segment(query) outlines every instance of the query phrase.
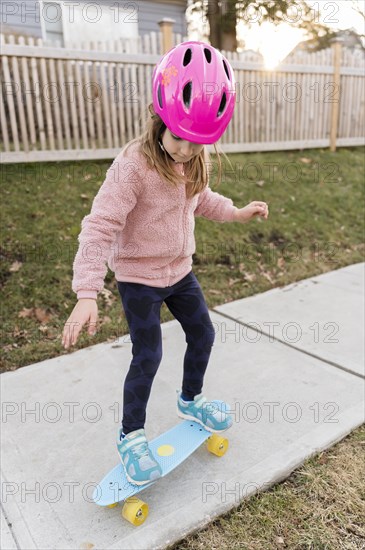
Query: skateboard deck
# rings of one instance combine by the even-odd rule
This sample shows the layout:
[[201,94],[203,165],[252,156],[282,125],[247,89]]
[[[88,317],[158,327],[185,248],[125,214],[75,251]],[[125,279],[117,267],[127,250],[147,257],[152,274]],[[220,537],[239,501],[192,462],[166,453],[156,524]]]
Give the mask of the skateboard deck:
[[[228,447],[228,441],[219,434],[214,434],[195,421],[185,420],[148,443],[153,454],[160,464],[162,469],[162,477],[168,474],[188,457],[204,442],[209,439],[208,450],[218,456],[222,456],[226,451]],[[110,506],[127,499],[149,487],[161,479],[159,478],[141,486],[130,483],[127,479],[121,461],[101,481],[95,488],[92,497],[95,503],[101,506]]]

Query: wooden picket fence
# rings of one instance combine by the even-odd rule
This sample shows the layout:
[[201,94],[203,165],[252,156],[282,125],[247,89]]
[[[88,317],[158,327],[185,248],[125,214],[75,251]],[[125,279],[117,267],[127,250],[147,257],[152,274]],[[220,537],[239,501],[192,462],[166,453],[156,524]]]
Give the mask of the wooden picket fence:
[[[1,159],[3,163],[114,158],[124,144],[143,130],[147,106],[151,101],[151,84],[152,72],[162,53],[162,33],[150,33],[134,43],[85,43],[86,49],[45,45],[39,40],[1,36],[2,62],[2,86],[0,102],[1,130]],[[337,45],[317,53],[292,55],[274,70],[267,70],[255,54],[224,52],[233,67],[236,80],[236,105],[233,118],[220,142],[222,149],[227,152],[236,152],[299,149],[317,147],[363,145],[365,141],[365,81],[363,56]],[[174,44],[187,39],[174,34]]]

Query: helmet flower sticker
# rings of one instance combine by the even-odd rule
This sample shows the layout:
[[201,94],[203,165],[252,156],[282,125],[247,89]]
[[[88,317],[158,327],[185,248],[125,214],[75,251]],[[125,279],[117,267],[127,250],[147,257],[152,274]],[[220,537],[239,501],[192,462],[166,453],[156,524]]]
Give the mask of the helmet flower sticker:
[[167,68],[162,71],[162,79],[161,84],[164,86],[168,85],[170,83],[172,75],[173,76],[177,76],[178,72],[177,68],[174,66],[170,66],[172,67]]

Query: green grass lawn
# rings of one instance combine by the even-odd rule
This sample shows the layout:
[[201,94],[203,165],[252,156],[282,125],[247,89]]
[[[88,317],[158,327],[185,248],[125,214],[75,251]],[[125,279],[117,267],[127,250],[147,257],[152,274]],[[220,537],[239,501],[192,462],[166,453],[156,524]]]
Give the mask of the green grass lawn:
[[[225,164],[221,186],[215,187],[215,168],[212,174],[212,188],[233,200],[239,208],[254,200],[262,200],[269,203],[269,220],[255,219],[247,224],[229,223],[222,224],[201,218],[196,219],[196,253],[194,257],[194,269],[210,307],[261,292],[321,273],[362,261],[364,257],[364,148],[339,148],[335,154],[323,149],[289,152],[276,152],[229,155],[232,167]],[[112,160],[2,165],[3,228],[1,244],[2,324],[2,356],[1,371],[11,370],[66,353],[61,344],[62,329],[76,302],[76,296],[71,289],[72,265],[78,245],[77,237],[80,231],[82,218],[89,213],[93,198],[104,179]],[[108,271],[104,291],[99,297],[99,329],[95,337],[88,337],[85,331],[71,351],[105,340],[114,340],[128,331],[113,272]],[[164,304],[161,311],[162,323],[173,318]]]
[[[194,268],[210,307],[261,292],[364,260],[364,148],[339,148],[335,154],[321,148],[303,151],[229,155],[233,169],[226,165],[221,185],[212,189],[232,198],[239,208],[254,200],[267,201],[270,210],[269,220],[256,219],[246,224],[221,224],[200,218],[196,220],[196,250]],[[82,218],[89,213],[93,199],[113,159],[106,161],[2,165],[3,222],[1,246],[2,322],[2,372],[71,352],[101,341],[112,340],[129,332],[113,273],[108,272],[103,293],[98,297],[99,329],[95,337],[89,337],[84,333],[69,352],[61,347],[61,336],[64,324],[76,303],[76,296],[71,289],[72,265],[77,248]],[[365,514],[363,486],[364,428],[359,428],[332,449],[311,459],[284,482],[243,502],[237,509],[221,517],[199,533],[188,537],[175,547],[180,550],[210,549],[269,550],[279,548],[315,550],[361,549],[365,542]],[[160,313],[162,323],[173,318],[164,304]]]

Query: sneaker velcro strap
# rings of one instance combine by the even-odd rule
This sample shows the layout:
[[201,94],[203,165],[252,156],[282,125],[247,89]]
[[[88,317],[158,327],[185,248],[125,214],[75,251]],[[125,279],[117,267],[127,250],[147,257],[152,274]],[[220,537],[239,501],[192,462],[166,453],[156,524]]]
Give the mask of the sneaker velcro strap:
[[123,445],[123,451],[128,450],[130,447],[144,443],[146,443],[146,438],[142,436],[140,436],[128,442]]
[[195,402],[194,405],[198,408],[202,407],[203,405],[206,401],[206,397],[203,396]]

